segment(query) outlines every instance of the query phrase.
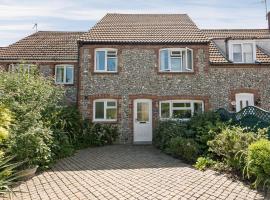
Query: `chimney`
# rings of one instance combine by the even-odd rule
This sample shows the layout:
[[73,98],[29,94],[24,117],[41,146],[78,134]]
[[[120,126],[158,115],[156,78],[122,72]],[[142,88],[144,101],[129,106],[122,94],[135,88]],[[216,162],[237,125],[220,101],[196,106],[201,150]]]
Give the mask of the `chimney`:
[[268,23],[268,28],[270,32],[270,13],[269,11],[267,15]]

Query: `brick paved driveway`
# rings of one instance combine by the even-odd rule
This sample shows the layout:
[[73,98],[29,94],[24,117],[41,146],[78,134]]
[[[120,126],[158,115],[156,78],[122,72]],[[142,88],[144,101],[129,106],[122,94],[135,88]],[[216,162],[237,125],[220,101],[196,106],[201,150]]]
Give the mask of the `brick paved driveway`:
[[261,194],[249,188],[240,182],[235,182],[227,178],[223,175],[218,175],[212,171],[202,172],[194,169],[178,160],[161,153],[157,150],[150,146],[126,146],[117,145],[81,150],[72,157],[61,160],[50,170],[38,175],[19,186],[16,190],[21,192],[13,199],[31,199],[36,200],[40,199],[44,200],[49,199],[88,199],[92,200],[99,199],[185,199],[211,199],[269,199]]

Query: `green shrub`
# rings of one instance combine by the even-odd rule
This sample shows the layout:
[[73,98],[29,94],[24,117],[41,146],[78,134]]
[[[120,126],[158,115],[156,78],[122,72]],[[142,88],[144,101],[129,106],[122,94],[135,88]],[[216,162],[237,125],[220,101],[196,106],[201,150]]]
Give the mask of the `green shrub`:
[[171,120],[167,120],[163,121],[159,121],[157,126],[155,130],[154,131],[154,145],[158,148],[162,150],[165,150],[169,145],[171,139],[176,137],[179,136],[183,137],[188,136],[189,136],[189,132],[190,133],[187,128],[187,124],[179,121]]
[[28,129],[26,132],[20,134],[16,134],[11,137],[9,145],[9,151],[12,155],[16,155],[16,159],[17,159],[21,161],[27,160],[23,167],[30,167],[38,165],[38,166],[46,168],[52,162],[52,158],[51,147],[53,140],[51,131],[47,128],[44,127],[39,124],[36,124]]
[[266,136],[266,130],[261,130],[257,133],[252,132],[248,132],[244,129],[240,127],[225,127],[220,134],[216,136],[214,140],[208,142],[209,147],[209,151],[216,155],[222,160],[229,166],[236,170],[241,170],[245,164],[244,154],[248,147],[252,142],[256,141],[261,138],[265,138]]
[[247,153],[247,162],[246,171],[249,178],[253,176],[256,179],[253,186],[257,187],[260,185],[266,186],[270,187],[270,141],[265,139],[261,139],[261,140],[255,142],[249,145]]
[[10,110],[6,108],[2,105],[0,105],[0,149],[1,147],[1,143],[2,145],[3,141],[7,139],[9,135],[9,130],[12,120],[12,115]]
[[207,169],[208,168],[209,168],[213,167],[216,163],[216,161],[215,161],[210,158],[206,157],[199,157],[196,162],[194,166],[197,169],[203,171]]
[[84,129],[83,133],[79,139],[78,144],[77,144],[79,148],[94,146],[99,146],[111,144],[116,140],[119,134],[118,126],[117,125],[103,124],[96,123],[94,124],[88,122],[84,122]]
[[175,137],[177,138],[172,138],[169,144],[169,146],[167,150],[166,151],[176,157],[178,157],[190,163],[195,162],[198,156],[198,145],[193,139],[189,139],[181,137]]
[[220,119],[220,116],[215,112],[203,112],[205,113],[198,114],[192,117],[190,121],[188,123],[188,129],[189,129],[193,131],[195,136],[195,141],[199,144],[200,154],[207,154],[208,150],[208,147],[207,142],[214,139],[216,135],[220,133],[223,126],[223,124]]

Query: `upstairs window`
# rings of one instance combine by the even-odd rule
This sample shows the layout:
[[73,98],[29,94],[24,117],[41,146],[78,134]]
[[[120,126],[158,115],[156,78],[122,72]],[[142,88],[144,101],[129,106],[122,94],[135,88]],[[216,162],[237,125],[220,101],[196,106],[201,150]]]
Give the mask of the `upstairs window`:
[[172,48],[170,49],[161,49],[160,52],[160,71],[163,72],[188,72],[193,71],[193,50],[188,48]]
[[231,60],[235,63],[254,63],[256,59],[256,47],[254,41],[231,41],[230,47],[229,52],[230,50],[230,60]]
[[117,50],[115,49],[96,49],[95,54],[95,72],[117,72]]
[[161,101],[160,104],[160,111],[159,111],[161,120],[162,119],[178,119],[185,120],[189,119],[194,115],[200,113],[202,113],[204,110],[204,106],[203,101],[187,100],[170,100],[168,101]]
[[74,82],[74,66],[72,65],[56,65],[55,68],[55,83],[58,84],[73,84]]

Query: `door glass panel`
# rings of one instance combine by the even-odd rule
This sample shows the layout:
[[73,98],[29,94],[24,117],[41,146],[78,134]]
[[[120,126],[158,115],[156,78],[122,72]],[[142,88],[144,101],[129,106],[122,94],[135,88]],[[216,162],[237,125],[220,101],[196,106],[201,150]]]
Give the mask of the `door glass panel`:
[[191,110],[173,110],[173,118],[181,119],[184,118],[191,118],[192,114]]
[[98,119],[104,119],[104,102],[96,102],[95,105],[95,118]]
[[243,103],[241,99],[240,101],[240,109],[244,108],[243,107]]
[[149,122],[149,103],[144,102],[140,102],[138,103],[137,104],[137,121],[140,121],[138,122],[142,121]]

